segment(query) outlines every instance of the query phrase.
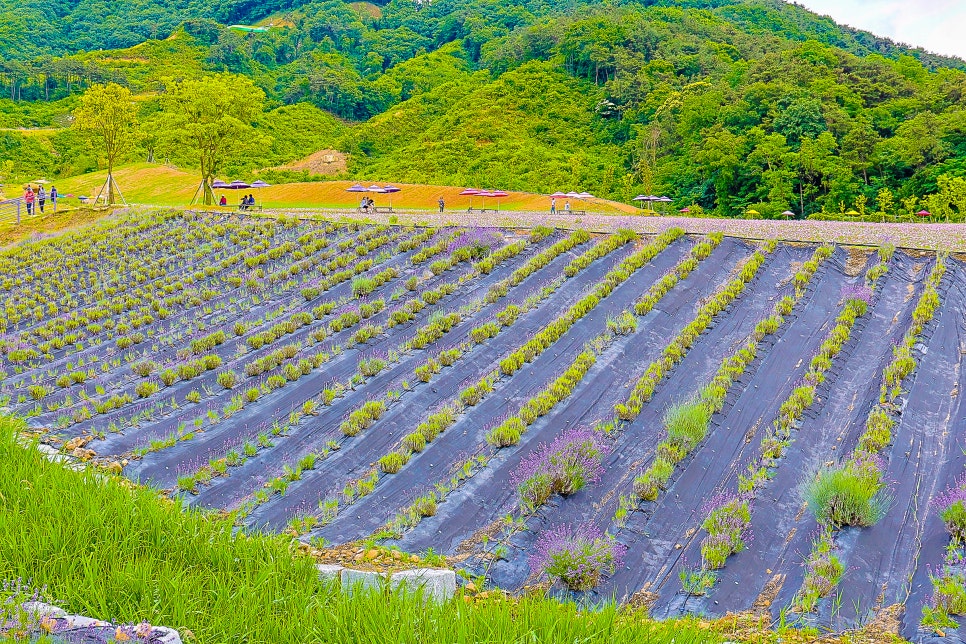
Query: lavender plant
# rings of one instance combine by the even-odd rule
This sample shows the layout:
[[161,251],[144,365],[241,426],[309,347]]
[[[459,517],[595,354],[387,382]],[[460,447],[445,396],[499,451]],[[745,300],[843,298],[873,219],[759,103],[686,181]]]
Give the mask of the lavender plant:
[[531,570],[536,573],[544,573],[553,579],[558,580],[573,591],[584,591],[592,589],[599,584],[601,576],[606,573],[612,574],[621,563],[626,550],[624,546],[616,542],[612,536],[603,534],[595,527],[588,524],[574,528],[563,525],[544,531],[537,540],[536,549],[530,560]]
[[511,478],[511,483],[517,488],[522,506],[529,511],[535,509],[547,501],[554,493],[568,496],[578,491],[588,484],[598,482],[603,472],[602,460],[610,451],[610,447],[605,443],[601,434],[591,429],[574,428],[565,431],[551,443],[542,445],[535,451],[521,461]]

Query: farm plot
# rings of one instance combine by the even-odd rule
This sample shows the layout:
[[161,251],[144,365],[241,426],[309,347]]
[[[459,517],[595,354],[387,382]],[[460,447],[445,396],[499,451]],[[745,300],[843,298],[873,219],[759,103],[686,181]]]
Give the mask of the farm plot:
[[181,496],[189,505],[233,512],[240,526],[289,533],[318,547],[369,539],[417,553],[431,548],[496,586],[512,591],[547,583],[554,593],[592,603],[608,597],[649,605],[656,616],[754,610],[839,630],[888,614],[896,617],[906,638],[955,635],[966,606],[966,494],[961,397],[966,336],[966,267],[952,256],[869,249],[687,235],[673,227],[653,236],[558,231],[380,226],[353,222],[304,223],[178,213],[119,218],[87,232],[27,243],[0,255],[4,404],[64,451]]

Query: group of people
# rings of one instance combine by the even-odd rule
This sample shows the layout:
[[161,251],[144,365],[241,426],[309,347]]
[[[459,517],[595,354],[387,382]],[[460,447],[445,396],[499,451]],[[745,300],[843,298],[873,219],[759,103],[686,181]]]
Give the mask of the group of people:
[[[239,210],[248,210],[255,206],[255,199],[252,193],[247,195],[243,195],[239,204]],[[219,206],[228,206],[226,195],[222,195],[219,201]]]
[[36,205],[40,214],[44,214],[46,202],[49,196],[54,213],[56,214],[58,194],[56,187],[52,186],[48,194],[42,185],[38,186],[36,193],[29,184],[25,191],[23,199],[26,205],[27,216],[34,215]]
[[370,214],[374,211],[374,202],[369,196],[364,196],[360,203],[360,212]]
[[[556,198],[551,198],[550,207],[550,214],[557,214]],[[564,206],[564,212],[569,214],[571,210],[571,206],[569,200],[566,200]]]

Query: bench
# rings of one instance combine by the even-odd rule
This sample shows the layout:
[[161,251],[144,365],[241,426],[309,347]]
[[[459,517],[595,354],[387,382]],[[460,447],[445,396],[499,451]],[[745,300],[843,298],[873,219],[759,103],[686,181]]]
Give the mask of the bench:
[[255,204],[257,205],[238,206],[237,210],[241,212],[252,211],[256,211],[261,212],[264,206]]

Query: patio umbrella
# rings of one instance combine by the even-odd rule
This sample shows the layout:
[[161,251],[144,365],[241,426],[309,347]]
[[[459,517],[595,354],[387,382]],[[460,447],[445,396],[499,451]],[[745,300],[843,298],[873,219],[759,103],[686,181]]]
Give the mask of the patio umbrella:
[[472,197],[480,194],[480,190],[471,188],[466,188],[458,194],[461,196],[469,196],[470,198],[469,209],[472,210]]
[[795,213],[789,210],[785,210],[787,211],[781,212],[782,216],[789,217],[794,217]]
[[390,194],[389,201],[389,205],[391,211],[392,208],[392,199],[391,195],[394,193],[400,192],[402,189],[392,185],[387,185],[383,187],[383,192]]
[[251,185],[243,181],[239,180],[234,180],[224,188],[233,190],[240,189],[247,189],[252,187]]
[[492,197],[495,195],[491,192],[486,190],[479,190],[476,195],[481,197],[481,210],[485,210],[485,197]]
[[257,180],[252,183],[250,187],[253,188],[257,189],[258,188],[262,188],[271,187],[271,185],[264,181],[260,180]]
[[932,216],[930,212],[924,209],[916,213],[917,216],[922,217],[927,217]]
[[753,209],[749,209],[746,213],[747,215],[758,216],[761,214],[758,211]]
[[[373,184],[367,188],[367,192],[381,194],[387,192],[383,188],[377,185]],[[373,207],[375,202],[372,202]]]
[[346,189],[349,192],[367,192],[367,189],[363,186],[362,185],[357,183],[350,187]]
[[212,182],[211,187],[213,189],[223,189],[228,188],[228,184],[220,179],[216,179]]
[[565,193],[561,192],[558,191],[550,195],[551,198],[563,198],[569,196]]
[[634,197],[633,196],[632,201],[639,202],[639,207],[644,208],[643,204],[649,201],[649,197],[645,195],[638,195]]
[[682,213],[687,214],[691,212],[690,208],[685,207],[685,208],[680,209],[679,212]]
[[497,190],[495,191],[491,191],[490,194],[493,197],[497,199],[498,206],[497,210],[499,211],[500,204],[499,199],[509,196],[508,192]]

